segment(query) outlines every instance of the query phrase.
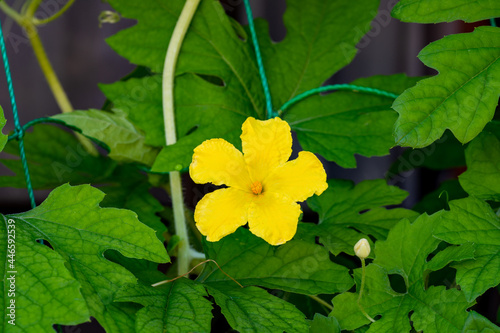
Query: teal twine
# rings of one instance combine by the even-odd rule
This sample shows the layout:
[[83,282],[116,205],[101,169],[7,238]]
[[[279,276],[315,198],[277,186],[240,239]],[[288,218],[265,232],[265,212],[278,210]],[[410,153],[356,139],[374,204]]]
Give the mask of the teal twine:
[[342,90],[347,90],[356,92],[360,92],[382,96],[392,98],[394,99],[398,97],[398,95],[390,92],[374,88],[360,86],[348,84],[337,84],[335,85],[330,85],[317,88],[307,91],[296,96],[287,102],[280,108],[279,115],[281,116],[285,110],[294,104],[312,95],[320,93],[329,91]]
[[267,119],[270,119],[278,115],[273,109],[271,96],[267,79],[260,50],[253,20],[253,16],[249,0],[244,0],[247,16],[249,23],[249,27],[253,44],[255,51],[257,63],[258,67],[265,96],[267,109]]
[[15,130],[17,134],[17,138],[19,143],[20,156],[25,176],[28,193],[30,200],[32,208],[36,207],[35,199],[32,185],[28,166],[25,152],[23,136],[24,136],[24,131],[20,124],[18,114],[17,106],[15,98],[14,92],[8,59],[3,34],[1,20],[0,22],[0,46],[5,70],[7,81],[14,119]]
[[491,18],[490,21],[490,25],[493,27],[497,27],[496,23],[495,18]]
[[[54,123],[63,125],[67,126],[67,124],[63,121],[58,119],[46,117],[41,117],[43,118],[38,118],[31,121],[30,121],[23,126],[22,125],[22,130],[23,136],[26,131],[26,130],[37,124],[44,123]],[[15,139],[19,139],[20,136],[18,131],[16,130],[13,134],[8,137],[8,142],[9,142]]]

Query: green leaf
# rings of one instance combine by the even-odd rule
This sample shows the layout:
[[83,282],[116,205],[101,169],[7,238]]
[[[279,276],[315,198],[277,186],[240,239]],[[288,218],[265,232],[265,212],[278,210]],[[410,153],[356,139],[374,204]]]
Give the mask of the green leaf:
[[[95,157],[90,155],[82,146],[73,134],[67,132],[55,126],[41,124],[34,127],[32,132],[26,132],[24,138],[25,149],[33,187],[37,189],[52,189],[68,182],[74,185],[93,182],[98,183],[109,177],[116,168],[116,163],[102,156]],[[0,187],[26,188],[26,183],[22,164],[19,159],[1,158],[1,163],[15,173],[15,176],[0,176]],[[7,144],[4,151],[15,156],[19,156],[18,142],[14,140]]]
[[115,299],[118,302],[133,302],[142,304],[145,307],[137,312],[136,327],[135,333],[160,333],[167,332],[177,333],[200,332],[210,332],[212,313],[212,305],[209,301],[205,299],[208,295],[203,286],[188,279],[181,278],[160,287],[154,288],[138,284],[132,285],[127,285],[117,292]]
[[151,285],[158,282],[167,279],[166,275],[159,271],[158,263],[152,262],[147,260],[131,258],[124,256],[117,251],[113,250],[108,250],[104,253],[104,257],[109,260],[122,266],[132,273],[140,282],[146,285]]
[[[118,110],[126,114],[128,119],[138,128],[144,132],[145,140],[145,144],[157,147],[161,147],[165,145],[165,137],[163,121],[161,81],[161,75],[153,75],[140,78],[132,78],[125,81],[120,81],[110,84],[99,84],[100,89],[113,104],[113,110]],[[182,123],[177,122],[176,126],[181,126],[176,132],[184,134],[182,129]]]
[[344,252],[354,256],[353,247],[360,238],[366,238],[367,233],[378,239],[385,239],[390,229],[403,218],[414,218],[418,213],[402,208],[388,210],[380,206],[400,204],[408,194],[404,191],[396,187],[387,185],[384,180],[370,180],[359,183],[355,187],[352,182],[343,180],[329,180],[327,190],[320,196],[314,196],[307,201],[310,207],[319,214],[319,225],[310,228],[308,232],[320,237],[320,243],[324,244],[334,255]]
[[[264,99],[251,44],[247,41],[242,41],[238,36],[220,4],[212,1],[202,1],[192,22],[183,44],[177,67],[177,75],[186,74],[177,77],[175,91],[177,144],[163,148],[152,170],[161,172],[181,169],[190,164],[193,149],[206,139],[217,137],[225,139],[238,146],[242,123],[249,116],[264,119]],[[171,1],[167,3],[149,2],[142,4],[129,0],[110,2],[123,16],[137,19],[139,23],[133,27],[122,31],[108,40],[111,46],[119,53],[135,63],[148,66],[156,72],[161,71],[170,36],[184,1]],[[161,77],[130,80],[117,88],[108,96],[113,99],[118,97],[117,108],[129,109],[127,105],[147,103],[131,111],[137,114],[130,117],[138,127],[146,132],[147,141],[155,145],[163,145],[163,121],[161,99]],[[197,75],[215,76],[223,80],[223,86],[208,81]],[[126,85],[133,90],[125,89]],[[146,107],[146,113],[142,113]]]
[[148,146],[144,143],[144,135],[138,131],[130,121],[122,113],[114,113],[98,110],[90,110],[86,111],[74,111],[70,113],[59,114],[51,117],[63,121],[68,125],[80,129],[84,135],[94,138],[106,144],[110,148],[109,156],[117,161],[130,162],[138,162],[148,165],[152,164],[158,152],[155,148]]
[[[217,242],[205,242],[207,258],[215,260],[223,271],[243,285],[248,286],[252,285],[304,294],[314,295],[322,293],[333,293],[348,290],[353,284],[346,268],[330,261],[328,251],[322,247],[313,243],[298,239],[290,241],[278,247],[271,246],[266,242],[250,233],[248,229],[240,228],[233,234],[225,237]],[[234,282],[213,264],[208,264],[199,279],[208,285]]]
[[340,333],[341,331],[340,325],[335,317],[326,317],[316,312],[313,319],[310,324],[309,333]]
[[[175,94],[178,144],[163,148],[153,167],[154,171],[164,172],[183,168],[189,164],[193,149],[203,141],[210,138],[223,138],[240,147],[241,124],[249,115],[261,120],[265,118],[264,98],[252,45],[242,29],[237,23],[228,19],[218,2],[203,1],[197,11],[183,44],[178,63]],[[356,2],[345,0],[328,3],[317,0],[308,5],[308,15],[303,15],[303,3],[297,0],[288,0],[284,22],[289,34],[281,43],[271,43],[265,22],[257,19],[257,28],[274,102],[276,109],[288,99],[306,90],[320,86],[326,79],[351,61],[355,54],[355,45],[369,29],[369,25],[378,5],[377,1],[364,0]],[[134,63],[148,66],[158,73],[162,68],[168,41],[183,2],[171,1],[167,4],[153,2],[138,4],[134,1],[114,1],[110,2],[123,16],[138,19],[138,24],[111,37],[108,41],[116,51]],[[146,132],[146,143],[157,146],[164,145],[160,76],[140,79],[133,79],[108,86],[101,87],[107,96],[114,101],[116,109],[123,110],[137,127]],[[316,34],[321,28],[322,34]]]
[[431,0],[402,0],[394,6],[391,15],[396,18],[404,22],[428,23],[451,22],[457,20],[462,20],[466,22],[474,22],[496,17],[500,16],[500,3],[496,1],[486,0],[477,0],[473,1],[463,0],[441,0],[437,1]]
[[[32,260],[40,253],[46,253],[48,248],[35,243],[35,239],[43,239],[54,249],[53,256],[57,256],[60,263],[65,265],[72,275],[81,284],[81,291],[90,312],[108,332],[133,332],[135,305],[113,303],[113,296],[123,285],[136,282],[136,278],[124,268],[103,258],[103,251],[110,249],[117,250],[125,256],[165,263],[169,258],[162,244],[157,240],[154,231],[138,221],[134,212],[112,208],[101,208],[97,206],[104,196],[102,192],[88,185],[75,186],[63,185],[53,191],[42,204],[29,212],[8,216],[16,221],[16,229],[25,233],[31,238],[31,256],[28,262],[19,262],[18,266],[29,267],[31,271],[41,269],[30,279],[26,279],[26,284],[36,284],[40,278],[60,280],[58,276],[48,276],[44,269],[48,264],[39,265]],[[30,311],[37,313],[38,306]],[[75,309],[65,310],[73,313]]]
[[426,65],[439,71],[438,75],[421,81],[414,87],[407,90],[395,100],[393,107],[399,114],[394,131],[397,144],[419,148],[427,146],[439,138],[446,129],[450,129],[458,140],[463,143],[468,142],[481,132],[484,127],[492,118],[496,108],[500,91],[500,28],[484,27],[477,27],[474,32],[447,36],[426,46],[419,54],[420,60]]
[[[226,139],[237,147],[241,147],[240,137],[241,133],[241,126],[248,116],[259,118],[258,114],[252,111],[251,105],[245,99],[237,97],[244,92],[236,90],[238,87],[234,85],[218,86],[208,82],[195,75],[187,74],[177,78],[175,94],[176,98],[176,125],[179,139],[177,143],[163,148],[152,167],[152,171],[163,172],[182,169],[191,163],[193,149],[205,140],[216,137]],[[164,123],[161,119],[159,124]]]
[[8,136],[2,133],[2,130],[6,123],[6,120],[4,116],[3,110],[0,106],[0,151],[2,151],[4,147],[7,142],[8,138]]
[[474,333],[496,333],[500,332],[500,327],[492,323],[487,319],[476,312],[475,311],[471,311],[467,319],[463,332]]
[[334,1],[308,0],[307,5],[301,0],[286,0],[287,7],[283,20],[287,33],[284,39],[278,43],[273,42],[269,37],[268,28],[264,20],[256,20],[256,28],[274,106],[277,111],[286,101],[301,93],[314,88],[320,87],[328,78],[351,62],[357,52],[356,45],[371,28],[370,23],[376,15],[380,1],[364,0],[355,1],[343,0]]
[[468,196],[466,192],[462,188],[458,180],[457,179],[445,181],[441,183],[438,189],[432,192],[427,195],[418,203],[412,208],[415,211],[422,213],[432,214],[440,210],[445,209],[449,209],[449,201],[463,198]]
[[500,220],[488,204],[474,197],[464,198],[450,202],[450,211],[444,212],[441,216],[442,221],[434,233],[435,236],[451,244],[465,244],[469,242],[476,244],[475,259],[463,261],[452,266],[457,269],[457,282],[461,287],[469,301],[473,300],[488,289],[497,285],[500,283]]
[[476,247],[474,243],[466,243],[460,246],[450,246],[439,252],[428,262],[427,268],[433,271],[439,270],[443,268],[450,263],[454,261],[460,261],[468,259],[474,259],[474,254]]
[[466,150],[467,170],[458,177],[461,185],[464,189],[469,194],[485,200],[491,200],[500,201],[500,139],[494,134],[485,131],[482,133],[469,144]]
[[[382,316],[372,324],[367,332],[411,332],[410,319],[415,330],[429,333],[452,332],[461,332],[467,317],[466,309],[473,304],[466,301],[464,294],[456,289],[447,289],[443,286],[435,286],[425,287],[425,283],[428,266],[426,259],[437,247],[440,241],[432,236],[439,220],[439,213],[432,216],[422,215],[411,225],[408,220],[403,220],[392,229],[385,241],[378,241],[374,250],[376,258],[373,263],[366,267],[366,277],[365,292],[361,301],[362,306],[371,317]],[[352,293],[345,293],[333,298],[334,308],[332,315],[338,319],[342,329],[351,330],[369,323],[368,319],[362,314],[357,304],[358,294]],[[398,274],[404,279],[406,287],[406,293],[395,292],[391,287],[388,274]],[[359,269],[355,269],[355,276],[359,290],[361,273]]]
[[156,214],[163,211],[164,207],[161,204],[149,191],[150,186],[147,183],[147,179],[143,178],[136,182],[129,182],[124,178],[120,185],[116,184],[99,188],[107,194],[102,203],[102,207],[110,207],[121,208],[131,210],[137,214],[139,221],[140,221],[156,231],[156,235],[161,242],[166,241],[163,235],[167,230],[166,226],[162,223],[161,218]]
[[466,164],[465,159],[464,146],[447,130],[439,140],[424,148],[418,149],[406,149],[391,166],[386,177],[391,179],[396,178],[397,180],[397,175],[418,168],[423,167],[435,170],[443,170],[458,167],[462,167]]
[[264,290],[256,287],[249,287],[243,288],[230,286],[226,283],[221,283],[216,286],[212,285],[207,286],[208,292],[214,297],[215,301],[220,307],[223,314],[232,328],[242,333],[281,333],[285,331],[288,333],[300,333],[308,331],[308,325],[303,314],[292,305],[279,298],[272,296]]
[[[1,215],[0,232],[0,238],[2,277],[0,299],[2,306],[0,324],[2,332],[54,332],[52,325],[56,323],[67,325],[73,325],[90,320],[89,311],[80,290],[80,284],[67,270],[63,257],[48,247],[36,242],[40,235],[35,231],[34,226],[25,225],[21,220]],[[8,307],[13,307],[12,313]]]
[[[392,133],[397,114],[390,108],[393,102],[392,98],[373,95],[364,93],[341,91],[325,95],[310,97],[291,107],[285,114],[284,119],[289,122],[292,129],[297,133],[297,137],[303,149],[315,152],[345,168],[356,168],[355,154],[366,156],[378,156],[387,155],[394,142]],[[409,78],[402,74],[388,76],[377,76],[356,80],[352,84],[382,89],[399,94],[416,83],[421,78]]]

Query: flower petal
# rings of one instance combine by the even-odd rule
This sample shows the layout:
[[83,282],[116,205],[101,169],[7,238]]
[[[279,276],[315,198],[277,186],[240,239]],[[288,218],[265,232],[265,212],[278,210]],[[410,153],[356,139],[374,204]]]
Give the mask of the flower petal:
[[262,182],[271,171],[278,166],[286,162],[289,158],[292,152],[292,139],[290,126],[284,121],[278,118],[262,121],[250,117],[242,124],[242,135],[241,135],[244,158],[248,167],[252,180]]
[[223,139],[211,139],[205,141],[194,149],[193,159],[189,169],[190,175],[194,182],[202,184],[210,182],[216,185],[226,185],[236,187],[240,189],[250,191],[251,185],[252,184],[242,153],[231,144]]
[[250,208],[248,218],[250,231],[257,236],[262,238],[271,245],[279,245],[284,243],[291,239],[295,234],[297,229],[298,219],[301,212],[300,205],[292,201],[286,196],[273,193],[266,193],[254,197],[254,202]]
[[247,223],[249,207],[251,204],[253,195],[234,188],[218,189],[204,196],[196,206],[194,217],[197,227],[202,235],[207,236],[207,240],[214,242],[219,240],[223,237],[236,231],[237,228]]
[[263,185],[263,191],[268,192],[285,194],[297,203],[305,200],[314,194],[320,195],[328,186],[326,181],[327,177],[323,166],[321,162],[312,152],[301,151],[297,159],[288,162],[280,166],[274,170],[273,174],[269,176]]

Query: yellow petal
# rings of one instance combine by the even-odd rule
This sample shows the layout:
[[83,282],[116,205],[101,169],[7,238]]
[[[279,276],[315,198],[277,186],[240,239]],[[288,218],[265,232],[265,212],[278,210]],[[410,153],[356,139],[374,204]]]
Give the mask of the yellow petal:
[[250,231],[257,236],[262,238],[271,245],[279,245],[284,243],[291,239],[296,233],[298,221],[301,211],[300,206],[285,195],[281,195],[273,193],[263,193],[262,195],[254,196],[254,203],[250,206],[248,219],[249,223]]
[[244,158],[247,164],[252,180],[262,182],[273,169],[287,161],[292,153],[292,139],[290,126],[284,121],[278,118],[262,121],[250,117],[242,124],[242,135],[241,135]]
[[202,235],[207,236],[207,240],[214,242],[219,240],[223,237],[234,232],[240,226],[245,225],[248,219],[248,215],[249,207],[252,202],[252,198],[253,194],[250,194],[235,188],[218,189],[204,196],[196,206],[194,217],[197,227]]
[[263,192],[281,193],[286,195],[294,201],[298,202],[303,201],[314,194],[320,195],[328,186],[326,181],[327,177],[323,166],[319,159],[313,154],[303,150],[296,159],[276,168],[263,184]]
[[221,139],[211,139],[204,142],[194,149],[193,159],[189,169],[190,175],[194,182],[202,184],[210,182],[216,185],[227,185],[250,191],[251,185],[252,184],[242,153],[231,144],[225,140]]

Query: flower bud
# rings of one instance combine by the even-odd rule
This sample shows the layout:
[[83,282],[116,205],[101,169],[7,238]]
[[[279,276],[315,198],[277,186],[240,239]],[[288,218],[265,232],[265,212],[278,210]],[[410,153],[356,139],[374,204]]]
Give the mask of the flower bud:
[[357,256],[361,259],[365,259],[369,255],[371,250],[370,247],[369,243],[366,238],[362,238],[355,244],[354,249],[356,256]]

